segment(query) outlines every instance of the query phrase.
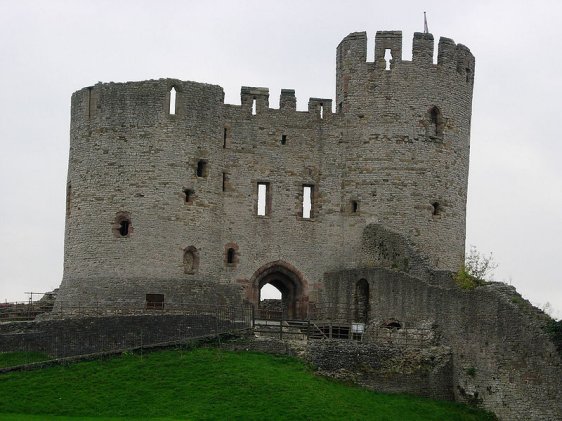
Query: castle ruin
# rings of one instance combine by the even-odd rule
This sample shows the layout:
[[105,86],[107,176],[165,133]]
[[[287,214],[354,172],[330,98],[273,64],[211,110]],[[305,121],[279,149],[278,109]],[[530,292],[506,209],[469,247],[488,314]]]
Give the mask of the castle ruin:
[[[402,34],[395,31],[376,33],[375,62],[366,62],[366,33],[352,33],[337,48],[336,104],[334,113],[331,99],[310,98],[307,112],[296,111],[295,91],[282,89],[279,109],[268,108],[268,88],[242,87],[240,106],[224,104],[224,91],[218,86],[168,79],[140,82],[99,84],[73,93],[70,156],[68,176],[64,276],[59,298],[64,301],[123,300],[145,301],[148,295],[161,294],[165,302],[199,300],[197,293],[210,286],[221,300],[233,299],[230,290],[240,290],[243,299],[258,305],[260,287],[269,282],[280,290],[293,316],[306,317],[309,305],[325,301],[324,273],[350,269],[391,267],[414,272],[419,269],[413,258],[387,249],[374,232],[396,232],[429,269],[457,271],[464,259],[465,221],[474,58],[467,48],[443,37],[438,46],[438,64],[433,64],[433,35],[417,33],[414,38],[412,61],[402,61]],[[385,60],[385,51],[391,52],[392,60]]]
[[506,419],[560,419],[560,357],[532,309],[511,287],[493,283],[466,292],[455,285],[451,275],[463,264],[474,59],[468,48],[444,37],[438,42],[437,63],[433,63],[434,41],[431,33],[414,34],[412,61],[402,60],[402,34],[396,30],[376,33],[374,62],[367,62],[367,38],[364,32],[348,34],[337,48],[335,105],[331,99],[310,98],[307,111],[297,111],[295,91],[282,89],[279,109],[270,109],[268,88],[242,87],[240,105],[224,104],[224,92],[220,86],[169,79],[95,85],[73,93],[67,194],[64,275],[56,303],[139,303],[154,307],[177,303],[251,304],[259,309],[261,288],[268,283],[280,290],[288,317],[300,320],[314,316],[365,323],[367,335],[387,323],[404,328],[430,327],[437,341],[451,351],[438,371],[421,373],[415,386],[429,396],[479,403]]

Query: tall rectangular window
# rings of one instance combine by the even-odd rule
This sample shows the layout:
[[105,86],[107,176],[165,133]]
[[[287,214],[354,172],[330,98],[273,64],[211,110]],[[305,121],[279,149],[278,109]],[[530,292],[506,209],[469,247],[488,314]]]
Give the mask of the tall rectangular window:
[[258,185],[257,194],[257,216],[264,216],[270,214],[271,202],[269,183],[262,182],[258,182],[257,187]]
[[197,177],[207,177],[207,162],[203,160],[200,160],[199,162],[198,160],[196,172]]
[[171,115],[175,115],[176,113],[176,91],[175,87],[172,87],[169,93],[169,114]]
[[257,102],[255,97],[254,96],[252,103],[252,115],[256,115],[257,113]]
[[308,219],[312,218],[313,212],[312,213],[313,205],[313,191],[314,187],[311,185],[304,185],[303,188],[302,216],[304,219]]
[[226,127],[224,128],[223,141],[223,148],[226,148],[227,146],[228,132],[228,128]]

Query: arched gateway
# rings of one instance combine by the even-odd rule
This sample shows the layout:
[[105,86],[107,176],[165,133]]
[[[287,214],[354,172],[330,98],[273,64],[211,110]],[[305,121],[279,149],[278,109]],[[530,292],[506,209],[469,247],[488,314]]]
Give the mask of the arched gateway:
[[308,290],[306,282],[303,278],[301,273],[291,265],[283,261],[275,261],[267,264],[258,269],[252,277],[248,288],[250,289],[247,294],[248,299],[257,308],[259,308],[260,302],[260,290],[265,284],[270,284],[276,288],[281,292],[282,298],[281,297],[285,317],[292,319],[303,319],[307,317],[308,295]]

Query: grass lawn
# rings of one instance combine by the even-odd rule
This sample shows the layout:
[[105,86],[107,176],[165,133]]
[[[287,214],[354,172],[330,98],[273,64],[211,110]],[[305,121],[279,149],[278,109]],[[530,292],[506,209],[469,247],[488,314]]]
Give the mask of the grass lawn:
[[48,360],[50,358],[47,354],[36,352],[6,352],[4,353],[0,353],[0,368],[11,367],[21,365]]
[[239,353],[213,349],[200,348],[192,350],[167,350],[140,355],[136,354],[45,368],[32,371],[0,374],[0,419],[5,420],[122,420],[126,419],[257,420],[493,420],[492,415],[466,406],[402,395],[384,395],[345,385],[316,376],[305,364],[292,358],[245,352]]

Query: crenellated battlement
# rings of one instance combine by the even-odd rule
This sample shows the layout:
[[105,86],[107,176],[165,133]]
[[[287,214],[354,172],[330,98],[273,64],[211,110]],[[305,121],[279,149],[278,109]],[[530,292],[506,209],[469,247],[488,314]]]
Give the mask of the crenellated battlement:
[[[390,70],[401,63],[433,64],[434,38],[432,34],[416,32],[413,38],[412,61],[405,61],[402,57],[402,31],[377,31],[375,36],[374,59],[375,68],[379,70],[386,70],[386,61],[385,56],[388,50],[390,54]],[[456,43],[450,38],[441,37],[438,46],[438,59],[436,65],[457,70],[460,74],[468,68],[474,73],[474,57],[466,46]],[[355,64],[367,62],[367,32],[356,32],[350,34],[342,40],[337,49],[338,64]]]
[[281,110],[292,111],[296,111],[296,100],[295,91],[291,89],[282,89],[281,91],[279,107]]
[[259,87],[241,87],[241,108],[250,114],[261,114],[264,110],[269,108],[269,88]]
[[[220,86],[175,79],[160,79],[147,81],[116,83],[101,83],[75,91],[72,96],[72,121],[74,125],[87,124],[115,125],[130,124],[145,126],[156,125],[167,121],[171,118],[178,121],[199,116],[205,110],[213,109],[218,113],[224,106],[224,91]],[[302,114],[307,112],[315,116],[322,116],[332,114],[332,99],[318,98],[310,98],[307,111],[297,111],[297,102],[294,89],[282,89],[279,104],[279,110],[269,107],[269,88],[243,86],[240,92],[241,106],[229,105],[239,110],[242,116],[260,115],[272,111],[280,111],[285,114],[289,113]]]
[[[434,36],[429,33],[414,33],[412,48],[412,60],[404,60],[402,52],[402,31],[378,31],[375,36],[374,62],[367,61],[367,34],[363,32],[353,33],[344,38],[337,48],[336,100],[338,112],[362,114],[373,110],[396,115],[403,114],[400,110],[413,106],[426,107],[426,111],[433,106],[441,107],[439,103],[458,102],[458,98],[465,103],[471,103],[475,62],[474,57],[466,46],[459,44],[448,38],[440,37],[437,49],[437,63],[433,62],[434,52]],[[390,104],[396,108],[396,112],[388,110]],[[432,103],[423,103],[429,99]]]
[[[466,46],[455,43],[452,39],[441,37],[438,44],[437,63],[433,63],[434,51],[434,38],[432,34],[416,32],[413,37],[412,61],[402,59],[402,31],[378,31],[375,36],[374,62],[367,62],[367,32],[354,32],[344,38],[337,48],[336,114],[367,108],[388,108],[373,95],[369,98],[365,94],[372,91],[372,87],[391,89],[397,99],[402,97],[399,92],[407,87],[419,90],[424,88],[430,92],[434,90],[464,95],[471,97],[474,78],[474,57]],[[158,124],[167,115],[173,115],[177,118],[202,115],[211,108],[220,109],[224,104],[224,90],[219,86],[173,79],[162,79],[138,82],[116,83],[100,83],[73,93],[72,110],[76,121],[90,121],[98,119],[105,124],[114,119],[122,124],[135,124],[150,125]],[[269,110],[269,89],[265,87],[245,87],[240,88],[242,115],[262,114]],[[332,99],[309,98],[308,113],[314,116],[332,115]],[[295,90],[282,89],[279,108],[282,112],[297,112]],[[404,85],[397,83],[398,78],[409,77],[410,83]],[[459,84],[458,92],[450,89],[451,83]],[[173,111],[169,110],[171,100],[175,101]]]
[[165,121],[167,116],[172,116],[176,119],[187,118],[185,119],[202,118],[213,110],[219,110],[224,102],[224,91],[220,86],[168,78],[164,79],[119,83],[101,83],[73,92],[71,109],[73,126],[84,124],[106,126],[118,125],[153,126]]
[[376,69],[385,70],[386,66],[386,61],[385,57],[388,50],[390,52],[389,63],[389,68],[392,69],[402,61],[402,35],[401,31],[377,31],[375,39],[375,50],[374,61]]
[[428,33],[424,33],[416,32],[414,34],[412,52],[412,62],[416,64],[424,65],[433,64],[434,42],[434,38],[432,34]]

